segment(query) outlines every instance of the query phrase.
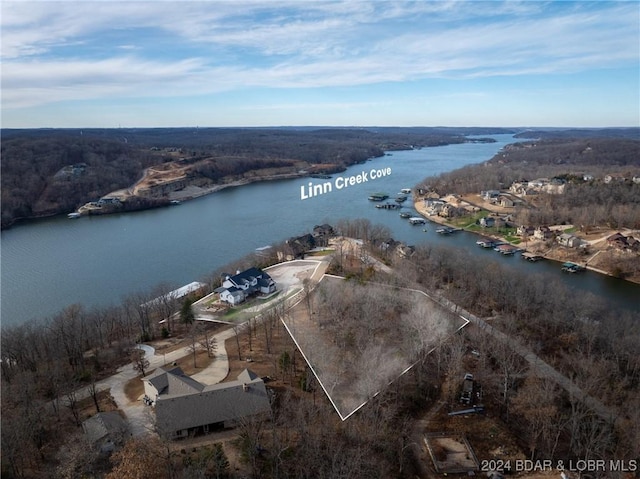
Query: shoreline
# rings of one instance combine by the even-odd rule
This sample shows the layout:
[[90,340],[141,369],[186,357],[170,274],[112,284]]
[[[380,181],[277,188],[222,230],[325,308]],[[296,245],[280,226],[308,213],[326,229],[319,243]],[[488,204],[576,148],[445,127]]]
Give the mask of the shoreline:
[[[502,236],[497,235],[494,233],[482,233],[474,231],[471,231],[463,227],[461,228],[451,223],[445,218],[438,216],[433,216],[426,214],[426,207],[424,206],[423,199],[414,200],[414,209],[429,222],[444,226],[455,228],[475,235],[481,237],[488,237],[502,241],[508,244],[513,244]],[[587,265],[588,261],[584,265],[585,269],[610,277],[636,284],[640,284],[640,280],[636,280],[618,277],[605,270]],[[541,251],[536,253],[548,261],[553,261],[562,264],[563,260],[549,255],[548,252],[543,252]],[[521,251],[526,251],[523,247]]]
[[[174,205],[184,201],[188,201],[212,194],[228,188],[243,186],[254,183],[265,181],[273,181],[300,178],[308,176],[308,173],[285,173],[279,174],[240,179],[226,183],[213,185],[204,188],[193,185],[188,185],[183,189],[171,192],[164,196],[157,198],[148,198],[133,194],[130,194],[121,200],[121,204],[131,200],[141,199],[164,203],[151,206],[145,206],[133,209],[119,208],[111,208],[104,210],[101,208],[87,208],[88,203],[78,208],[74,212],[68,213],[59,213],[59,215],[65,214],[68,216],[71,214],[77,214],[76,218],[87,216],[95,216],[142,211],[155,208]],[[122,196],[122,190],[117,190],[104,196]]]

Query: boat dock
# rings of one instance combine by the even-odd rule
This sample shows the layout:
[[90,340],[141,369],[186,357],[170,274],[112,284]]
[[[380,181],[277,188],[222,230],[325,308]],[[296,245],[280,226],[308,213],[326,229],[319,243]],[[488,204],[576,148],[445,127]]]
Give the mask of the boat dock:
[[376,208],[381,209],[392,209],[390,210],[400,209],[402,206],[398,204],[388,203],[384,203],[386,204],[378,204],[377,203]]
[[372,194],[367,198],[371,201],[383,201],[389,198],[389,197],[387,194],[383,193],[373,193],[375,194]]
[[570,262],[565,262],[562,266],[562,271],[570,273],[574,273],[581,272],[586,270],[586,267]]
[[483,237],[476,241],[476,244],[484,248],[494,248],[499,244],[494,239],[486,237]]
[[512,245],[508,244],[502,244],[495,247],[494,250],[504,255],[513,255],[517,252],[521,250],[520,249]]
[[536,262],[541,260],[545,258],[541,255],[540,255],[533,253],[527,252],[523,252],[521,256],[523,260],[524,259],[531,262]]

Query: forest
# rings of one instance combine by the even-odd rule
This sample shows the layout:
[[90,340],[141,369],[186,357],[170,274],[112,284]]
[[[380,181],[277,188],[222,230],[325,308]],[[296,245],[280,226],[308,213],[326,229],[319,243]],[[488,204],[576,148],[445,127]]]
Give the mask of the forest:
[[[348,278],[347,296],[377,294],[366,292],[368,283],[420,289],[448,300],[491,323],[495,333],[470,325],[432,351],[425,351],[413,335],[402,335],[407,351],[417,361],[413,368],[343,423],[311,379],[301,360],[291,371],[289,358],[297,356],[293,343],[284,341],[270,352],[278,371],[290,380],[278,390],[271,417],[239,425],[237,448],[251,478],[365,478],[416,477],[420,468],[412,452],[412,430],[419,419],[440,401],[447,410],[456,409],[459,379],[470,367],[483,386],[485,410],[495,426],[507,430],[528,458],[633,460],[640,449],[640,355],[640,325],[636,314],[588,295],[577,295],[565,284],[540,276],[507,272],[499,262],[475,257],[449,247],[417,247],[413,255],[404,259],[379,245],[394,243],[389,230],[364,220],[342,221],[333,228],[340,234],[363,239],[366,251],[355,258],[336,250],[332,259],[331,272]],[[184,308],[180,302],[148,302],[170,290],[168,285],[161,285],[151,292],[132,294],[118,307],[88,310],[79,305],[72,305],[51,318],[2,329],[2,477],[153,477],[157,478],[238,477],[221,453],[205,448],[187,462],[180,452],[173,453],[164,439],[145,441],[123,438],[121,449],[110,458],[98,457],[90,447],[82,446],[75,391],[113,373],[116,367],[131,360],[129,351],[136,341],[161,337],[167,327],[176,335],[187,326],[176,322],[157,323]],[[369,343],[361,325],[374,303],[340,301],[321,290],[308,292],[324,324],[347,321],[354,334],[339,340],[365,350]],[[528,366],[522,350],[536,354],[603,406],[594,409],[584,396],[568,392],[551,378]],[[263,328],[254,320],[242,334],[237,350],[258,360],[257,345]],[[222,269],[230,270],[278,262],[275,252],[285,244],[275,247],[273,257],[246,257]],[[264,329],[274,328],[274,336],[286,337],[281,325],[285,312],[276,310],[264,323]],[[385,273],[362,262],[364,256],[385,262],[397,273]],[[484,433],[480,437],[470,433],[470,440],[484,453],[491,441]],[[378,328],[389,329],[389,310],[383,308]],[[211,289],[219,284],[221,271],[215,271],[208,280]],[[622,478],[623,474],[606,471],[593,477]],[[452,425],[464,430],[467,419]],[[303,300],[298,306],[302,313],[308,307]],[[378,340],[373,332],[370,341]]]
[[214,159],[196,172],[213,181],[230,174],[240,174],[251,170],[302,162],[309,164],[331,164],[334,171],[340,171],[347,166],[382,155],[385,150],[407,149],[464,142],[466,134],[485,134],[510,132],[501,129],[397,128],[352,129],[342,128],[269,128],[265,129],[237,128],[151,128],[147,129],[71,129],[3,130],[1,147],[2,229],[20,220],[71,212],[80,206],[118,189],[128,187],[141,177],[145,168],[181,158],[185,162],[206,159]]

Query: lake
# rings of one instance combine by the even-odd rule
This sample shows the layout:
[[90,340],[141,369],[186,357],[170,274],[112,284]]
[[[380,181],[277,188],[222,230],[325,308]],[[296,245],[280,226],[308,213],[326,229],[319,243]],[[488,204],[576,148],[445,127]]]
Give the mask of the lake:
[[[3,325],[20,323],[29,319],[51,316],[70,304],[80,303],[87,307],[117,304],[129,293],[147,291],[163,281],[177,287],[203,278],[218,268],[261,247],[312,231],[314,225],[325,223],[335,224],[338,219],[363,218],[388,226],[396,239],[412,244],[426,242],[451,244],[483,254],[516,268],[560,276],[580,290],[593,292],[640,311],[640,286],[590,272],[579,275],[563,275],[557,263],[551,262],[528,263],[517,258],[505,258],[476,246],[474,234],[460,233],[444,237],[433,232],[433,228],[412,227],[395,211],[377,210],[367,196],[376,192],[385,192],[393,197],[403,188],[410,188],[426,177],[490,159],[502,146],[515,141],[511,135],[492,135],[496,143],[469,143],[394,152],[352,167],[329,180],[304,178],[260,183],[231,188],[172,207],[130,213],[70,220],[65,216],[29,222],[1,232],[1,317]],[[314,185],[332,184],[331,190],[305,199],[300,190],[309,191],[309,182]],[[371,170],[391,173],[372,178]],[[360,175],[360,182],[351,179]]]

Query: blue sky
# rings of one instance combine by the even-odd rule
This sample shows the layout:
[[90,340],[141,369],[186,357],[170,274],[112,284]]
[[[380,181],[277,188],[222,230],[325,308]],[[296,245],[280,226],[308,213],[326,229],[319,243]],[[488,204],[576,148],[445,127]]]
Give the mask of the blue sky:
[[287,125],[380,126],[640,126],[640,3],[636,1],[573,2],[559,1],[413,1],[220,1],[5,1],[1,3],[1,31],[2,127],[282,126]]

